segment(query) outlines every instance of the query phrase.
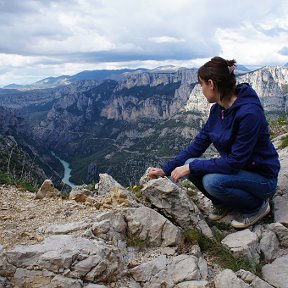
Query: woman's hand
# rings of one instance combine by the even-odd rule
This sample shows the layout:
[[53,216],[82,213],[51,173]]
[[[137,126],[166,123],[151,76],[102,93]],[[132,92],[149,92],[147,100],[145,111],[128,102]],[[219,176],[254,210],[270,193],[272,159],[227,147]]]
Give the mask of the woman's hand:
[[154,179],[156,178],[165,176],[165,175],[164,171],[160,168],[155,168],[153,167],[149,170],[148,175],[150,178],[154,178]]
[[176,182],[177,181],[181,178],[185,176],[189,175],[190,171],[189,166],[189,164],[187,164],[182,166],[181,166],[174,169],[171,174],[172,179]]

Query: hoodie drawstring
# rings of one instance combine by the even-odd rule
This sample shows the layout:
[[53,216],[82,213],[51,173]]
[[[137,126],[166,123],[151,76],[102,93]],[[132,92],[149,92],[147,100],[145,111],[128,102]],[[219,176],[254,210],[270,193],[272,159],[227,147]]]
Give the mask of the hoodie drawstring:
[[221,119],[224,120],[224,114],[225,110],[221,110]]

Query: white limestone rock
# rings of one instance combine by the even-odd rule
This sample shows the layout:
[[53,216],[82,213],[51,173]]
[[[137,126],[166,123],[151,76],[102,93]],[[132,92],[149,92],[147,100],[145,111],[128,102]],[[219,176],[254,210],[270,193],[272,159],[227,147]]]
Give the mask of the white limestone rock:
[[126,209],[125,218],[127,222],[127,226],[128,232],[132,235],[136,235],[141,239],[145,241],[148,246],[164,246],[162,247],[171,246],[176,246],[181,240],[181,230],[167,219],[163,216],[152,209],[142,206],[144,207]]
[[216,276],[214,279],[215,288],[250,288],[250,286],[241,279],[237,277],[235,273],[231,270],[230,269],[226,269],[224,270],[218,274]]
[[179,244],[182,238],[180,229],[163,216],[154,210],[144,206],[137,208],[129,208],[118,211],[113,211],[103,212],[95,217],[93,226],[92,227],[92,232],[95,236],[110,242],[114,245],[120,247],[127,247],[123,243],[127,241],[127,235],[137,238],[145,243],[145,246],[162,247],[175,246]]
[[89,284],[82,287],[87,288],[107,288],[107,286],[103,285],[101,285],[89,283]]
[[158,178],[150,181],[146,184],[142,190],[142,194],[146,197],[151,204],[156,207],[159,212],[169,219],[173,219],[172,221],[178,225],[183,228],[191,227],[195,227],[201,231],[205,235],[210,238],[214,238],[211,230],[200,211],[193,201],[188,196],[185,191],[180,188],[174,183],[167,178]]
[[137,207],[141,206],[139,203],[138,199],[131,193],[127,190],[120,184],[111,176],[109,174],[103,173],[104,174],[99,174],[100,179],[98,183],[98,195],[105,195],[111,193],[111,194],[116,193],[120,194],[124,196],[128,199],[129,203],[130,206]]
[[47,234],[55,234],[53,235],[62,234],[66,234],[80,230],[82,230],[92,226],[92,224],[89,220],[87,221],[72,222],[61,224],[47,224],[38,228],[38,232],[40,233]]
[[109,242],[113,245],[119,247],[126,240],[126,236],[127,224],[123,215],[120,211],[106,211],[108,212],[103,212],[97,215],[93,220],[94,222],[91,230],[93,234],[97,237]]
[[[191,281],[191,283],[195,284],[195,287],[205,287],[207,283],[207,278],[208,273],[207,268],[208,267],[200,263],[204,260],[203,259],[199,260],[197,257],[184,254],[179,255],[171,258],[162,255],[151,261],[149,261],[131,269],[130,270],[131,275],[136,281],[140,283],[142,287],[161,287],[161,285],[166,285],[165,287],[169,288],[176,287],[187,287],[187,281]],[[180,283],[186,283],[185,286],[174,286],[176,285],[180,285]],[[194,287],[193,285],[188,287]]]
[[273,288],[273,287],[262,279],[255,275],[249,271],[248,271],[241,269],[235,273],[239,277],[253,288]]
[[[78,279],[82,279],[88,281],[102,281],[107,278],[112,279],[117,279],[123,272],[123,260],[120,250],[101,241],[78,238],[68,235],[58,235],[45,238],[43,243],[39,244],[24,246],[26,245],[19,245],[10,250],[5,252],[7,262],[16,267],[16,272],[12,279],[25,283],[26,279],[31,278],[32,284],[27,286],[19,286],[22,287],[37,287],[33,281],[37,281],[41,278],[43,282],[49,283],[56,274],[65,272],[65,277]],[[39,273],[35,276],[31,275],[34,273]]]
[[224,238],[221,242],[222,244],[228,248],[231,252],[237,256],[246,256],[253,261],[257,262],[258,264],[259,260],[260,256],[259,257],[260,250],[258,244],[258,239],[256,233],[251,232],[248,228],[244,230],[240,231],[230,234]]
[[288,255],[278,258],[270,264],[267,264],[262,267],[262,273],[264,280],[274,287],[281,288],[287,288],[288,286],[288,276],[287,278],[288,272]]
[[93,192],[86,188],[86,185],[81,185],[83,186],[77,186],[73,187],[70,193],[69,194],[69,199],[71,200],[75,200],[77,202],[85,202],[88,196],[93,196]]
[[192,281],[188,281],[182,282],[176,285],[175,288],[207,288],[211,287],[210,283],[208,281],[204,280],[196,280]]
[[287,228],[283,225],[280,223],[272,223],[268,225],[267,224],[267,229],[270,231],[274,232],[277,236],[278,241],[279,239],[280,245],[280,246],[284,248],[288,248],[288,228]]
[[281,165],[278,177],[278,182],[277,195],[284,195],[288,193],[287,185],[288,181],[288,147],[284,147],[286,148],[277,151],[279,155],[279,158]]
[[[287,210],[288,204],[288,194],[283,194],[285,195],[278,195],[273,198],[274,216],[275,222],[281,223],[285,225],[288,225],[288,208]],[[288,179],[287,182],[288,184]]]
[[51,281],[49,288],[59,288],[57,287],[66,288],[82,288],[83,286],[83,281],[79,279],[73,279],[65,277],[61,275],[56,275]]
[[271,231],[267,232],[264,232],[262,237],[260,241],[260,248],[266,260],[273,260],[276,258],[277,258],[279,251],[279,242],[275,233]]

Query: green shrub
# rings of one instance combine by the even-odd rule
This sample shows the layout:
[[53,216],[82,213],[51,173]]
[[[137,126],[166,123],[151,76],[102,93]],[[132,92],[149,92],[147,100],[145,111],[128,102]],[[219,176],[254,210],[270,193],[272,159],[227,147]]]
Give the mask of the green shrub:
[[17,182],[17,184],[26,190],[31,192],[35,192],[37,191],[37,187],[32,183],[27,181],[21,181]]
[[143,198],[142,197],[141,187],[137,185],[132,186],[134,187],[128,187],[127,190],[131,192],[135,195],[135,197],[139,199],[139,198]]
[[281,138],[281,143],[280,148],[282,149],[288,146],[288,135]]
[[9,175],[5,172],[1,171],[0,172],[0,184],[13,184],[13,182]]
[[0,184],[16,185],[23,188],[28,191],[32,192],[36,192],[37,188],[34,184],[28,181],[16,179],[13,179],[8,175],[9,174],[3,171],[0,171]]
[[202,252],[207,254],[209,257],[213,258],[214,262],[224,268],[230,269],[234,271],[238,271],[239,269],[243,269],[259,275],[260,267],[246,257],[236,257],[227,249],[220,243],[215,240],[210,239],[204,235],[196,229],[192,229],[190,228],[183,231],[184,240],[185,244],[189,243],[194,244],[198,243],[199,247],[200,247]]
[[146,246],[145,240],[141,239],[138,235],[130,233],[128,233],[127,238],[127,245],[132,247],[143,248]]
[[288,124],[287,119],[287,117],[285,113],[284,113],[280,115],[277,119],[272,121],[271,124],[272,125],[277,125],[275,126],[280,125],[286,125]]

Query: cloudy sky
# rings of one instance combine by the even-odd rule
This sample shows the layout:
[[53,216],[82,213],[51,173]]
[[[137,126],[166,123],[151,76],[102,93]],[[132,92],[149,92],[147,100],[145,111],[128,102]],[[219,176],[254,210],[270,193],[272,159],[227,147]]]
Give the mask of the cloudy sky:
[[283,65],[288,62],[288,0],[243,0],[239,1],[223,0],[35,0],[0,0],[0,87],[12,83],[24,84],[34,82],[49,76],[72,75],[84,70],[131,68],[143,67],[148,68],[171,64],[188,67],[198,67],[217,54],[228,59],[235,58],[240,65]]

